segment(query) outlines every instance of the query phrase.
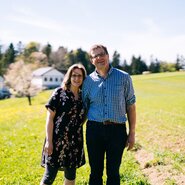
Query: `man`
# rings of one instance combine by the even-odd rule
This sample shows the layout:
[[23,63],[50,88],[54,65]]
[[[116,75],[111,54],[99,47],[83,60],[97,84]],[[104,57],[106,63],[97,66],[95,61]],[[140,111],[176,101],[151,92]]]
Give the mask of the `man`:
[[[88,76],[84,82],[82,91],[84,104],[88,111],[87,115],[88,121],[87,120],[86,138],[87,148],[91,172],[89,181],[89,185],[102,185],[103,181],[102,179],[104,167],[104,158],[106,153],[106,161],[107,185],[120,185],[120,179],[119,170],[124,148],[128,146],[128,150],[133,148],[135,141],[135,130],[136,118],[135,97],[131,78],[127,73],[112,67],[109,63],[109,55],[106,47],[102,45],[93,45],[90,50],[89,55],[91,62],[95,67],[95,71]],[[128,120],[129,126],[129,131],[127,135],[125,122]]]

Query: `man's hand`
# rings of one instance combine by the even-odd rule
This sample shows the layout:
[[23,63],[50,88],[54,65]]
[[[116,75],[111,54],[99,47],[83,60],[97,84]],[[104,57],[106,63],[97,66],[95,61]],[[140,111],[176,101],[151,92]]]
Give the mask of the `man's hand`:
[[129,150],[133,149],[135,142],[135,133],[129,133],[128,138],[126,144],[127,150]]

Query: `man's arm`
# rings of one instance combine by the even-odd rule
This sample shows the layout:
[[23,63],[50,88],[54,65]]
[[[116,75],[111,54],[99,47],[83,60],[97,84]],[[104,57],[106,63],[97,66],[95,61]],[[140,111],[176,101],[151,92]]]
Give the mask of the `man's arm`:
[[127,141],[126,146],[129,148],[126,150],[130,150],[134,147],[135,141],[135,134],[136,118],[136,105],[134,104],[130,105],[127,108],[127,115],[129,126],[129,132]]

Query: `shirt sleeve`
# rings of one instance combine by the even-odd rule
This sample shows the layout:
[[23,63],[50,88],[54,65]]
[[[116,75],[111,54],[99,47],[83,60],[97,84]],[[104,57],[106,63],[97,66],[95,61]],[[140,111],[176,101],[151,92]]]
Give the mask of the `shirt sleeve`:
[[132,80],[130,76],[131,75],[126,76],[128,77],[126,83],[125,95],[126,105],[127,106],[134,104],[136,101],[136,97],[134,93],[134,90]]
[[49,107],[52,111],[56,111],[59,103],[59,89],[58,88],[54,90],[50,98],[46,104],[45,105],[45,106],[48,110]]

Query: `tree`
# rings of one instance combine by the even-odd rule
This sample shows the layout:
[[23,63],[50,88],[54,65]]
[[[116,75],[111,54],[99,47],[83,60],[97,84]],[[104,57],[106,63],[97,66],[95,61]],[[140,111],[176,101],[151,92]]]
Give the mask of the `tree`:
[[31,97],[35,95],[42,90],[35,86],[31,83],[32,77],[33,64],[25,64],[24,61],[20,60],[20,61],[14,63],[10,65],[5,76],[5,83],[15,91],[16,91],[17,94],[22,97],[25,96],[28,98],[29,105],[31,105]]
[[52,46],[48,43],[47,45],[43,47],[42,51],[47,57],[49,67],[50,66],[52,65],[50,58],[50,56],[52,52]]
[[69,51],[71,52],[66,53],[65,57],[64,58],[65,63],[67,67],[67,68],[71,65],[75,64],[75,55],[73,50]]
[[36,42],[31,42],[29,43],[28,43],[24,49],[24,55],[26,58],[30,56],[32,52],[38,52],[40,47],[40,44]]
[[151,61],[149,67],[149,71],[150,69],[151,73],[159,73],[160,71],[160,62],[156,57],[155,61],[151,55]]
[[0,45],[0,61],[2,57],[2,50],[1,52],[2,45]]
[[176,70],[175,65],[174,63],[168,63],[164,61],[161,61],[160,64],[160,72],[174,72]]
[[53,67],[59,70],[60,71],[67,71],[67,68],[71,65],[67,63],[66,64],[65,57],[67,53],[67,49],[62,46],[61,47],[60,46],[56,52],[52,52],[50,56],[50,59],[52,67]]
[[3,55],[1,51],[2,46],[0,44],[0,75],[3,75],[3,70],[2,57]]
[[113,54],[112,61],[111,63],[113,67],[120,69],[122,68],[120,65],[120,55],[116,50]]
[[16,56],[16,52],[14,48],[14,44],[13,46],[12,42],[9,46],[9,47],[5,53],[6,60],[6,64],[7,66],[12,63],[14,62]]
[[128,65],[126,60],[125,59],[122,66],[122,70],[126,71],[127,73],[131,74],[131,69],[130,65]]
[[21,55],[23,53],[24,47],[21,41],[19,41],[17,45],[17,55]]
[[141,58],[140,55],[137,59],[134,55],[132,58],[131,65],[130,64],[131,68],[131,73],[134,74],[142,74],[143,71],[147,71],[148,69],[147,65],[146,64]]
[[80,48],[79,48],[76,50],[71,51],[69,55],[65,55],[67,56],[71,59],[73,60],[69,61],[69,62],[73,64],[75,63],[79,63],[83,64],[86,69],[88,75],[90,73],[94,70],[94,67],[89,60],[89,58],[87,52],[84,51]]
[[4,74],[9,65],[15,61],[16,54],[16,50],[14,49],[14,45],[11,43],[8,48],[3,55],[1,55],[0,65],[1,69],[1,74]]
[[185,58],[181,55],[180,57],[178,54],[175,65],[176,69],[176,70],[185,69]]
[[48,62],[46,54],[45,54],[41,52],[32,52],[30,56],[28,58],[30,59],[26,59],[30,61],[28,62],[37,66],[35,67],[41,67],[48,66]]

